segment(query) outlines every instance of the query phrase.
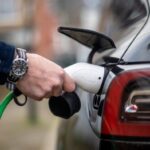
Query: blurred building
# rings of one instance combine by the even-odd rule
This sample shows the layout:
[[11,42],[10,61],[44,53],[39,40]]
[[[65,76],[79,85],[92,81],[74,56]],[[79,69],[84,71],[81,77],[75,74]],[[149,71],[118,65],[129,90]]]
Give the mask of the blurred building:
[[53,48],[54,50],[53,40],[54,36],[53,31],[56,30],[56,26],[57,22],[52,10],[47,6],[50,6],[46,4],[50,3],[46,0],[0,0],[0,40],[16,45],[18,47],[26,48],[29,50],[34,50],[35,52],[40,54],[48,58],[52,58]]
[[30,23],[31,25],[31,20],[32,16],[31,9],[32,8],[29,4],[29,0],[0,0],[0,20],[0,40],[17,45],[18,46],[22,46],[29,45],[29,36],[31,40],[31,38],[28,33],[31,28]]

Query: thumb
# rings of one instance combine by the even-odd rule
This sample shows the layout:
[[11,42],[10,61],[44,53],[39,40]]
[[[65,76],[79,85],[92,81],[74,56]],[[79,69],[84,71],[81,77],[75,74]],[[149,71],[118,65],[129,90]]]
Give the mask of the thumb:
[[75,90],[76,86],[74,81],[65,71],[64,79],[63,88],[64,86],[64,91],[71,92],[73,92]]

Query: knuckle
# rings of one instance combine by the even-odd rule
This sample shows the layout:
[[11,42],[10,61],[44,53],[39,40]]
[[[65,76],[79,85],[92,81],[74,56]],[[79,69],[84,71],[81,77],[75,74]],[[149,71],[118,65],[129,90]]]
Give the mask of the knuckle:
[[60,69],[59,73],[59,77],[62,78],[64,77],[65,73],[63,69]]
[[52,80],[51,81],[49,84],[50,91],[52,91],[54,89],[62,86],[62,80],[60,78],[56,77]]
[[61,81],[62,80],[56,79],[54,83],[54,87],[58,87],[61,86]]
[[45,86],[43,90],[44,90],[45,94],[50,93],[52,90],[52,86],[50,85],[46,85],[48,86]]
[[38,92],[35,97],[36,97],[36,100],[42,100],[43,99],[45,94],[43,93],[45,92]]

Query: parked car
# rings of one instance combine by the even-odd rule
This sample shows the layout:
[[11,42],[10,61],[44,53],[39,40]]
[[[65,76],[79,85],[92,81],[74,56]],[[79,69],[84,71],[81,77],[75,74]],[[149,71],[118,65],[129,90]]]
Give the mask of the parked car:
[[[99,31],[100,33],[83,29],[69,28],[61,28],[60,32],[76,40],[82,44],[92,49],[87,61],[89,63],[105,67],[105,77],[98,93],[94,94],[89,94],[85,104],[89,123],[93,132],[98,137],[92,140],[89,134],[90,144],[91,142],[96,149],[97,146],[95,140],[99,139],[99,149],[102,150],[143,150],[150,150],[150,33],[149,31],[150,21],[149,17],[150,13],[150,0],[102,0],[102,7],[100,10],[100,14],[101,20],[99,26]],[[63,135],[72,134],[64,131]],[[74,130],[72,125],[70,131]],[[66,144],[62,142],[61,145]],[[82,147],[82,149],[88,149],[83,147]]]

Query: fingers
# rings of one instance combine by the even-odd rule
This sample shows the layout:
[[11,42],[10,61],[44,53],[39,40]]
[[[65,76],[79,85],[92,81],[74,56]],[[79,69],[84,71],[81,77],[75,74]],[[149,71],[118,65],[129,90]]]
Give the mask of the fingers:
[[66,73],[64,73],[64,80],[63,87],[64,91],[71,92],[75,90],[76,86],[74,80]]
[[60,96],[62,92],[62,87],[56,87],[58,88],[54,88],[53,92],[52,90],[52,95],[58,97],[56,96]]
[[43,84],[41,86],[40,91],[42,94],[41,95],[41,99],[42,97],[45,98],[50,98],[52,96],[56,96],[56,97],[61,95],[62,91],[63,80],[62,80],[59,78],[55,78],[55,79],[48,81],[50,82],[46,81],[48,82],[43,82]]
[[58,86],[59,87],[54,87],[51,91],[47,92],[44,96],[46,98],[50,98],[51,96],[55,96],[56,97],[61,95],[62,91],[62,87]]
[[67,73],[65,73],[64,69],[59,66],[51,61],[48,60],[38,55],[32,54],[28,54],[29,66],[28,70],[24,77],[20,79],[17,83],[17,87],[22,91],[22,93],[36,100],[40,100],[44,98],[48,98],[52,96],[57,96],[61,95],[62,91],[71,92],[75,90],[75,84],[73,80],[71,79]]

